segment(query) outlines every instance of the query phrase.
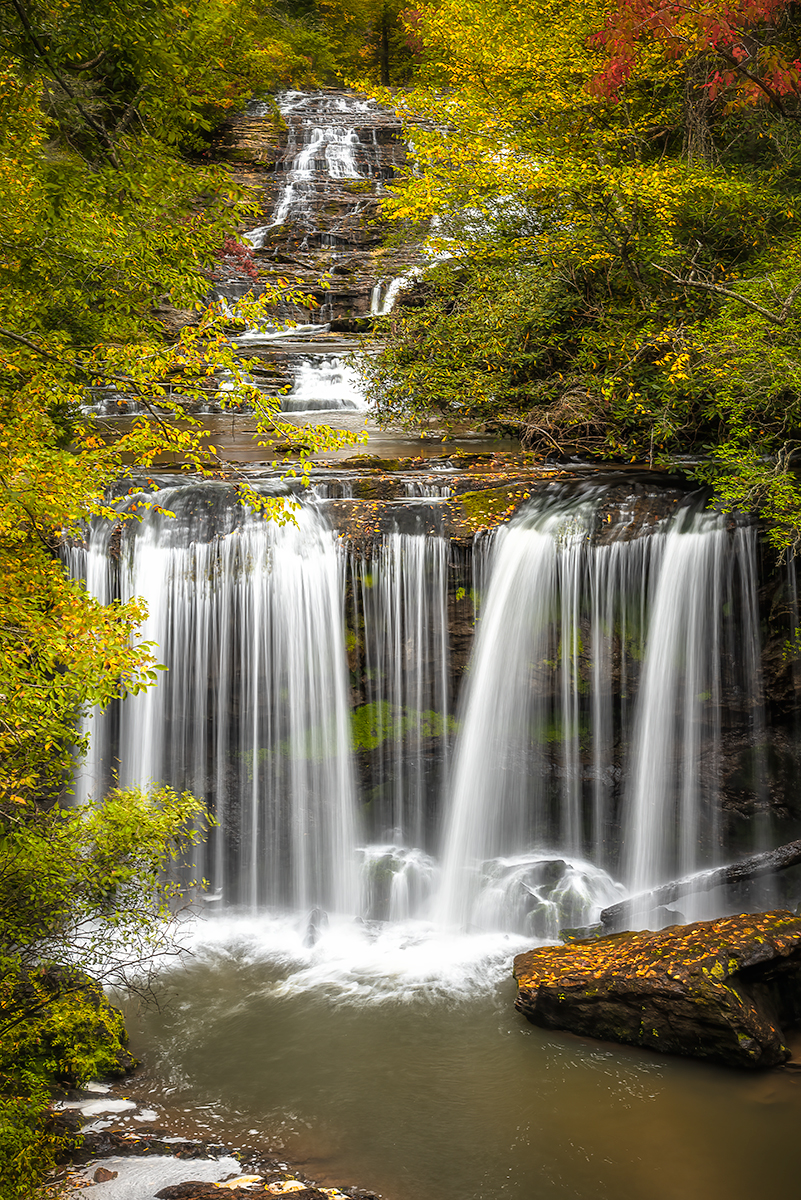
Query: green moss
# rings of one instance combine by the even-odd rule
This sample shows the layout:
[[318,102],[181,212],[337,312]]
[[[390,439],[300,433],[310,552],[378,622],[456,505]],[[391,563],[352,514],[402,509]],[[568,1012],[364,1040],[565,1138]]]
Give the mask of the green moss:
[[378,455],[359,454],[351,456],[347,459],[348,467],[356,466],[361,469],[377,469],[386,472],[397,472],[408,468],[410,460],[382,458]]
[[88,1079],[111,1075],[116,1076],[124,1075],[135,1063],[126,1048],[128,1038],[121,1012],[110,1004],[97,984],[87,979],[78,991],[60,996],[50,1005],[39,1030],[45,1069],[62,1084],[76,1086]]
[[352,712],[353,743],[355,751],[372,751],[385,742],[403,740],[410,732],[425,738],[438,738],[457,731],[459,723],[451,716],[446,717],[433,710],[419,711],[407,708],[395,709],[387,700],[362,706]]
[[109,1003],[99,985],[77,969],[51,966],[22,977],[9,973],[1,977],[3,1008],[18,1013],[18,1020],[4,1024],[0,1045],[0,1200],[32,1200],[46,1172],[67,1152],[79,1145],[81,1137],[63,1129],[53,1120],[49,1105],[54,1085],[76,1087],[93,1078],[124,1075],[137,1064],[127,1049],[127,1035],[121,1013]]
[[503,486],[462,493],[457,500],[466,521],[474,530],[481,526],[498,524],[502,522],[510,515],[510,511],[522,497],[521,487]]
[[62,1157],[76,1147],[80,1139],[74,1135],[58,1132],[52,1126],[50,1116],[50,1091],[44,1081],[32,1072],[17,1071],[13,1085],[14,1094],[0,1094],[0,1200],[33,1200],[40,1195],[39,1185]]
[[16,1064],[22,1064],[42,1077],[56,1081],[59,1085],[73,1087],[90,1078],[111,1075],[124,1075],[136,1062],[127,1050],[127,1035],[122,1014],[108,1002],[100,985],[77,969],[52,966],[35,972],[23,979],[3,979],[3,992],[9,1003],[26,1015],[18,1024],[8,1026],[0,1044],[0,1069],[12,1071]]
[[[453,716],[446,717],[433,710],[396,709],[387,701],[360,706],[352,711],[351,718],[353,745],[355,751],[371,751],[386,741],[402,741],[410,734],[424,738],[438,738],[458,731],[458,723]],[[276,763],[304,760],[318,761],[337,753],[336,729],[333,722],[305,730],[303,737],[294,741],[286,738],[271,747],[262,747],[256,753],[249,751],[240,753],[237,758],[243,764],[249,783],[264,768]],[[355,645],[355,635],[349,635]]]
[[[582,748],[589,743],[589,735],[590,731],[589,720],[586,714],[580,714],[577,723],[570,721],[566,726],[561,714],[553,714],[549,720],[531,727],[531,739],[541,745],[561,745],[565,740],[577,737]],[[547,664],[555,668],[554,664]]]

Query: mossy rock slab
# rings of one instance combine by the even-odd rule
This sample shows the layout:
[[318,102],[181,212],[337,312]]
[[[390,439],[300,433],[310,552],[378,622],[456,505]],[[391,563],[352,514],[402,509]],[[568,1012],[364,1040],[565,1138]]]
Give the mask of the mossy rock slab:
[[652,932],[628,932],[529,951],[515,957],[514,973],[519,989],[515,1007],[534,1024],[596,1038],[648,1047],[667,1053],[707,1058],[736,1067],[759,1068],[783,1065],[791,1056],[782,1030],[801,1021],[801,917],[780,911],[730,917]]

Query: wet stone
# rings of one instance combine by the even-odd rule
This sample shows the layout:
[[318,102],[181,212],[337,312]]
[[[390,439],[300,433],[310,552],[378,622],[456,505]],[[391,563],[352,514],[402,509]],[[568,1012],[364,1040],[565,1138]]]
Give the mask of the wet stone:
[[628,932],[536,949],[515,957],[514,972],[519,989],[515,1007],[535,1025],[601,1039],[648,1047],[667,1053],[707,1058],[733,1066],[755,1068],[779,1066],[791,1058],[783,1030],[801,1021],[801,918],[786,911],[730,917],[652,932]]

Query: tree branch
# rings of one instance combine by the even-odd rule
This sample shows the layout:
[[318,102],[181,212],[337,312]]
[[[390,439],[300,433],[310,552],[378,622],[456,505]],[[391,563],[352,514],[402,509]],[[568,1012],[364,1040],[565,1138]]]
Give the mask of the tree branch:
[[600,923],[608,929],[621,929],[641,911],[672,903],[685,896],[770,875],[798,864],[801,860],[801,841],[795,841],[770,851],[757,854],[723,867],[700,872],[628,898],[606,908],[600,914]]
[[746,307],[758,313],[771,323],[778,326],[784,326],[787,321],[794,303],[801,292],[801,282],[787,296],[778,312],[769,309],[732,289],[726,287],[722,285],[680,276],[669,269],[653,263],[653,267],[658,271],[682,286],[696,289],[737,301]]
[[115,144],[103,126],[92,117],[80,102],[75,92],[59,72],[30,24],[26,13],[19,0],[10,0],[27,37],[36,52],[48,69],[52,77],[75,104],[82,117],[105,145],[108,157],[114,167],[118,169],[120,165],[117,157]]

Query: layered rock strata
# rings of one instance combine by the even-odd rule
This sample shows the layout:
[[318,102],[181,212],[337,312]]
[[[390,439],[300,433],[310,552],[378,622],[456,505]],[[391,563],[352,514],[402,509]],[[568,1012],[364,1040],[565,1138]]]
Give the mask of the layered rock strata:
[[[287,311],[292,320],[346,323],[380,311],[391,281],[420,259],[416,246],[390,248],[384,245],[385,228],[380,219],[380,204],[386,185],[405,163],[406,151],[400,123],[392,112],[348,91],[324,90],[309,93],[287,92],[276,100],[254,101],[232,120],[215,150],[216,158],[229,162],[235,182],[251,189],[261,208],[255,228],[243,229],[241,236],[251,246],[262,279],[287,278],[316,299],[317,310]],[[230,298],[260,288],[231,261],[221,264],[218,289]]]

